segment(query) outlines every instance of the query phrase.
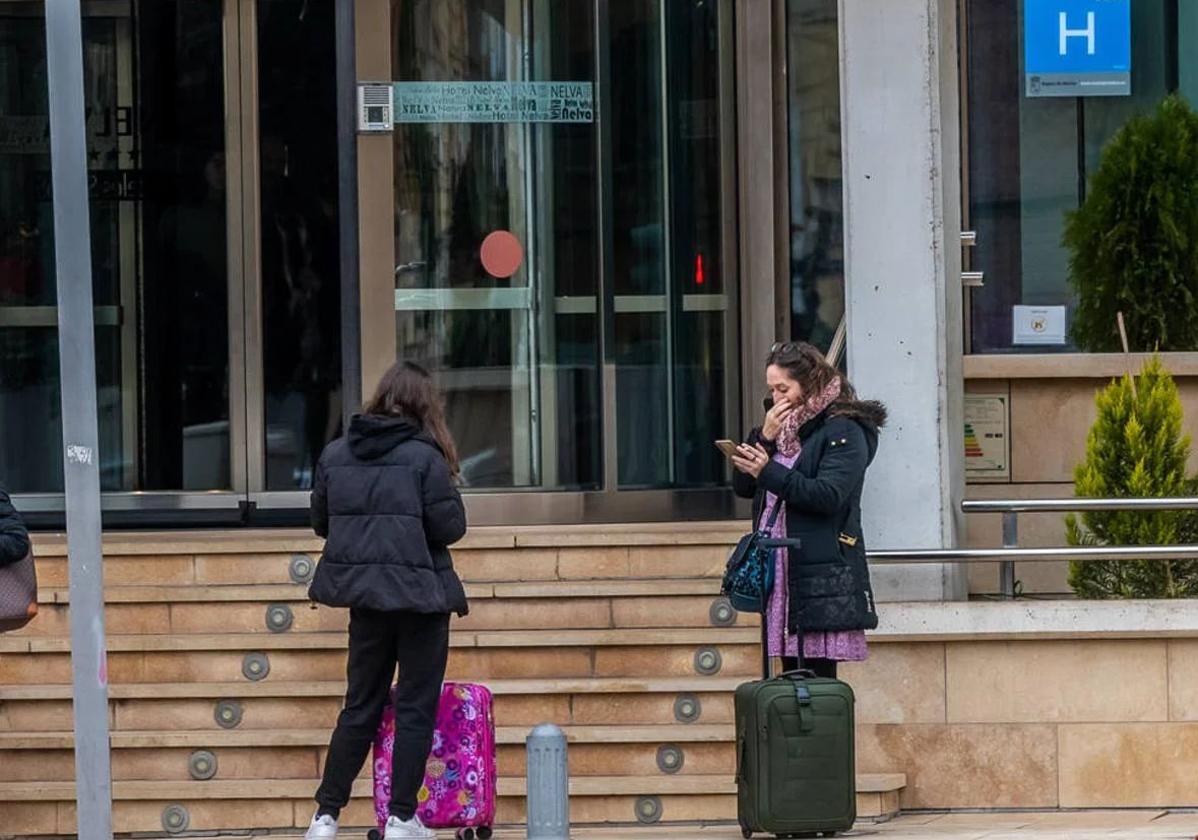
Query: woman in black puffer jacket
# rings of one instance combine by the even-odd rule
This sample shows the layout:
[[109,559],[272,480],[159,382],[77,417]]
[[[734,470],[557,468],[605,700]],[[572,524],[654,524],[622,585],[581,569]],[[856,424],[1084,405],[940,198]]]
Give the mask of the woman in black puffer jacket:
[[427,372],[412,363],[397,363],[384,376],[363,414],[353,417],[347,434],[327,446],[317,465],[311,501],[312,524],[317,534],[328,539],[308,595],[317,603],[350,609],[347,696],[330,744],[322,783],[316,795],[318,810],[307,833],[308,840],[334,840],[341,807],[345,807],[379,725],[397,663],[400,673],[395,703],[396,723],[388,839],[435,836],[416,817],[417,798],[432,740],[436,713],[448,655],[450,613],[467,614],[465,591],[453,567],[448,548],[466,533],[465,511],[455,484],[459,460],[444,417],[441,398]]
[[27,556],[30,550],[30,543],[26,527],[21,518],[13,506],[7,493],[0,489],[0,567],[7,566],[22,560]]

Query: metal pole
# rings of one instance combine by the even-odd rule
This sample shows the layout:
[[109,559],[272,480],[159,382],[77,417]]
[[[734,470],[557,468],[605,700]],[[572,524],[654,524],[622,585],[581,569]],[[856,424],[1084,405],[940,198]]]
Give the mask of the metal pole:
[[357,124],[356,114],[357,90],[354,0],[337,0],[335,13],[338,161],[338,198],[341,310],[341,339],[342,405],[343,423],[347,429],[350,416],[357,411],[362,399],[361,361],[360,289]]
[[[1004,548],[1018,548],[1018,528],[1017,519],[1018,513],[1013,511],[1003,512],[1002,519],[1002,535]],[[1006,598],[1015,599],[1015,562],[1008,560],[1001,563],[1001,577],[1000,586],[1002,595]]]
[[112,836],[112,801],[103,584],[94,327],[85,124],[80,0],[57,0],[45,4],[53,208],[68,551],[77,825],[78,840],[109,840]]

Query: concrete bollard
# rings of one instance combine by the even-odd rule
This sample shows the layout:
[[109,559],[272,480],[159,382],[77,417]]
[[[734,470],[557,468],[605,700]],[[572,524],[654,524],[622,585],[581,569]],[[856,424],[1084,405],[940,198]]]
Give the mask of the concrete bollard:
[[570,828],[569,811],[569,786],[566,736],[560,728],[550,722],[536,726],[526,738],[527,764],[527,836],[531,840],[568,840]]

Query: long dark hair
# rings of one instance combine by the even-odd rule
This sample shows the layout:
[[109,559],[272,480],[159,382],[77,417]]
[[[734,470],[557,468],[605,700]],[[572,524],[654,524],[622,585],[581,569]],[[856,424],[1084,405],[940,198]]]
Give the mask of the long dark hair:
[[804,399],[820,394],[838,377],[840,382],[840,393],[828,409],[830,414],[850,417],[876,429],[882,428],[886,423],[888,411],[883,404],[874,400],[859,400],[853,386],[843,373],[827,361],[825,356],[818,348],[803,342],[789,342],[774,345],[766,359],[766,366],[776,365],[786,371],[787,375],[799,384]]
[[445,417],[443,398],[428,371],[414,363],[403,360],[391,366],[381,379],[372,398],[364,406],[364,413],[376,415],[403,417],[413,422],[432,437],[444,455],[454,476],[460,473],[460,464],[456,447]]
[[817,348],[805,342],[789,342],[774,345],[766,359],[766,366],[776,365],[786,371],[788,376],[799,384],[804,399],[822,393],[838,376],[841,383],[840,394],[835,402],[850,402],[856,400],[856,392],[847,378],[838,369],[828,362],[824,354]]

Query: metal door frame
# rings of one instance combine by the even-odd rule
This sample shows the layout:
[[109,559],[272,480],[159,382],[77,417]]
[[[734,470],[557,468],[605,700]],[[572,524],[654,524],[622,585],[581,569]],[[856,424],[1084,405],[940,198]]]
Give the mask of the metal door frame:
[[[259,201],[257,131],[256,0],[222,0],[224,50],[227,270],[229,342],[228,353],[230,488],[205,491],[118,491],[102,493],[102,509],[124,521],[152,523],[194,520],[240,522],[255,482],[265,474],[265,460],[261,458],[257,477],[251,468],[254,442],[262,449],[263,436],[253,431],[262,427],[261,359],[261,288],[258,261],[260,220],[257,211]],[[127,289],[122,273],[122,306],[96,306],[96,324],[122,326],[122,390],[135,389],[136,353],[129,353],[130,345],[136,346],[136,319],[123,314]],[[19,506],[35,524],[40,521],[57,522],[66,505],[62,493],[26,493],[13,496]],[[56,306],[15,307],[0,315],[1,326],[53,326],[57,319]],[[83,16],[127,17],[131,14],[129,0],[87,0]],[[136,411],[124,413],[121,434],[128,444],[130,434],[137,438]],[[118,73],[126,73],[134,83],[131,56],[118,56]],[[34,10],[35,5],[21,0],[0,0]],[[130,451],[135,466],[140,454],[136,445]]]

